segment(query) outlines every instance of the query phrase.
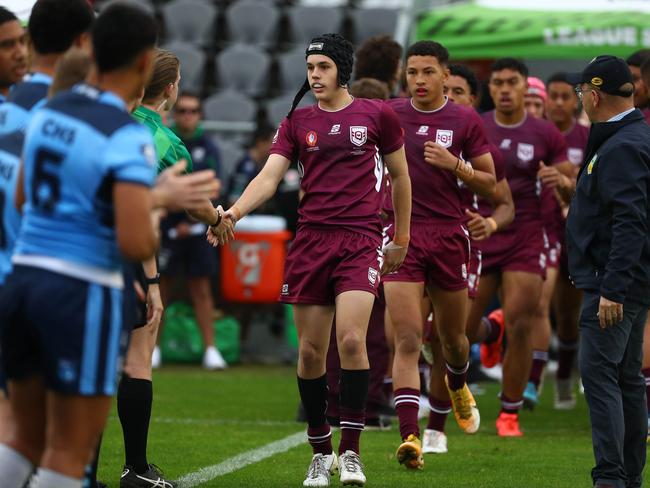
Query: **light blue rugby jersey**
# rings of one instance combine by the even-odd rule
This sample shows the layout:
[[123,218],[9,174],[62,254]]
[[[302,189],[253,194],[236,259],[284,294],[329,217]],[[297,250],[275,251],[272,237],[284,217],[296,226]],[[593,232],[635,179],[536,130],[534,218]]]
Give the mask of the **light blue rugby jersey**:
[[0,262],[0,285],[4,284],[5,279],[12,269],[11,259],[20,224],[21,217],[14,204],[16,185],[20,164],[20,157],[24,139],[24,134],[20,130],[0,137]]
[[[56,97],[35,113],[27,129],[24,147],[24,179],[26,203],[23,209],[23,220],[16,246],[13,262],[41,267],[73,275],[81,268],[114,273],[121,272],[122,259],[117,245],[113,216],[113,185],[117,182],[127,182],[151,186],[155,177],[155,151],[150,131],[133,119],[127,111],[125,103],[114,94],[101,91],[86,84],[80,84]],[[79,278],[94,281],[95,273],[81,273]],[[61,264],[71,263],[63,269]]]
[[17,130],[25,130],[29,122],[31,114],[45,103],[48,91],[52,83],[52,78],[42,73],[33,73],[26,76],[22,82],[18,83],[12,87],[6,99],[5,103],[0,104],[0,135],[8,134]]

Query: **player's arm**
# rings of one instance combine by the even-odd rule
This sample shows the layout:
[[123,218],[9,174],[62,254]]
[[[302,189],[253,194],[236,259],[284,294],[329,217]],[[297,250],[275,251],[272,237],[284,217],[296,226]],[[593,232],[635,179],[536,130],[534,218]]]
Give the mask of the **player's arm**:
[[488,217],[484,217],[478,213],[466,210],[469,220],[467,226],[472,238],[476,241],[482,241],[486,239],[496,232],[504,229],[513,221],[515,213],[515,207],[510,188],[505,177],[497,183],[495,193],[491,201],[493,208],[493,213]]
[[158,246],[158,240],[151,220],[152,204],[152,195],[149,187],[138,183],[116,181],[113,188],[113,195],[115,222],[115,227],[119,249],[126,258],[135,261],[144,261],[154,255]]
[[[279,154],[273,153],[268,158],[264,166],[258,175],[251,181],[242,194],[223,216],[223,220],[232,222],[233,226],[239,219],[253,211],[271,198],[275,193],[280,182],[281,182],[291,163],[289,159]],[[232,226],[228,229],[224,229],[221,233],[212,226],[208,229],[207,237],[209,242],[214,246],[227,243],[233,237]]]
[[543,161],[540,161],[539,168],[537,176],[543,184],[548,186],[554,189],[564,203],[569,204],[575,190],[576,182],[574,175],[575,171],[571,162],[562,162],[548,167]]
[[395,232],[393,240],[385,250],[385,259],[382,268],[382,274],[390,273],[397,270],[405,258],[410,238],[410,227],[412,199],[411,194],[411,184],[404,147],[402,146],[396,151],[384,156],[385,163],[391,178],[392,192],[392,200],[395,218]]
[[494,194],[496,186],[496,181],[492,157],[489,152],[473,158],[471,166],[439,144],[432,141],[426,141],[424,148],[424,157],[426,162],[431,165],[454,173],[470,190],[487,198],[491,198]]
[[26,201],[26,197],[24,187],[24,165],[21,159],[19,166],[18,172],[15,192],[14,199],[14,203],[16,208],[18,212],[22,214],[22,208]]
[[[153,283],[149,282],[148,284],[146,297],[147,311],[147,326],[153,327],[157,327],[160,323],[164,309],[161,297],[160,289],[158,283]],[[157,261],[155,255],[142,263],[145,276],[147,280],[156,280],[158,277]]]
[[185,170],[187,166],[187,161],[181,160],[174,165],[164,170],[158,177],[152,192],[154,208],[166,208],[173,211],[200,209],[204,208],[206,200],[217,198],[221,185],[213,170],[205,170],[187,174]]

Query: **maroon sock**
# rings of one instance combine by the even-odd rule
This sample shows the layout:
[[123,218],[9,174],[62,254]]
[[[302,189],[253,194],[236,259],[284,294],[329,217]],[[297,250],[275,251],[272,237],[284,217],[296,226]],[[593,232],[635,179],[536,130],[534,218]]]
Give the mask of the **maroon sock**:
[[446,363],[448,385],[451,390],[454,391],[461,389],[465,385],[466,381],[469,362],[459,368]]
[[309,427],[307,432],[308,440],[313,450],[313,454],[318,454],[318,453],[326,455],[332,454],[333,450],[331,439],[332,437],[330,426],[326,424],[320,427]]
[[646,396],[648,408],[649,412],[650,410],[650,368],[646,368],[642,370],[642,371],[646,384]]
[[570,378],[574,362],[574,360],[578,347],[578,341],[559,341],[558,354],[558,369],[556,375],[556,379],[561,380],[566,380]]
[[523,403],[522,399],[517,400],[509,398],[505,394],[501,393],[500,395],[501,403],[501,412],[511,414],[517,414],[521,407]]
[[533,359],[532,366],[529,378],[529,381],[533,383],[538,390],[543,375],[544,369],[548,361],[548,351],[534,350],[533,353]]
[[395,406],[399,421],[401,439],[405,439],[411,434],[415,434],[418,438],[420,435],[418,420],[420,390],[411,388],[398,388],[394,393]]
[[440,400],[430,395],[429,398],[430,408],[429,421],[428,419],[427,429],[443,432],[448,414],[452,412],[452,403],[448,400]]
[[486,344],[490,344],[498,340],[501,334],[501,324],[494,320],[490,319],[486,317],[483,317],[481,322],[485,324],[487,330],[487,334],[485,339],[482,342]]
[[340,422],[341,436],[339,448],[339,455],[349,450],[359,454],[360,450],[359,442],[361,433],[364,429],[365,421],[365,410],[369,381],[369,370],[351,370],[341,369],[340,394]]

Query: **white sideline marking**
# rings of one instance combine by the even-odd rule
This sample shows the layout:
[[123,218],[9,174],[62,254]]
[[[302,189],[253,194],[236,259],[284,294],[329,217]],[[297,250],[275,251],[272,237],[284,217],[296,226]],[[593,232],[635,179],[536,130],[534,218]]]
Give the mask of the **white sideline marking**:
[[[164,417],[151,417],[151,423],[171,424],[192,425],[217,426],[222,425],[270,427],[287,426],[296,425],[298,422],[287,420],[288,421],[258,420],[244,420],[230,419],[186,418]],[[118,421],[118,416],[111,416],[110,421]]]
[[282,439],[270,443],[256,449],[250,450],[228,459],[220,463],[202,468],[196,472],[190,473],[178,479],[180,488],[192,488],[243,468],[249,465],[254,464],[277,454],[285,452],[307,441],[306,435],[305,431],[301,431]]

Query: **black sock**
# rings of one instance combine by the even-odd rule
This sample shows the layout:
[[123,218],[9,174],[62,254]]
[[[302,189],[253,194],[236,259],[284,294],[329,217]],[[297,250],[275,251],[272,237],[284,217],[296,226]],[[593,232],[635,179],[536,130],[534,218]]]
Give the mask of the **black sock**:
[[341,369],[340,384],[340,418],[341,438],[339,448],[339,455],[349,450],[359,453],[359,444],[360,436],[365,424],[365,411],[369,384],[370,370],[351,370]]
[[147,443],[152,404],[152,382],[148,380],[131,378],[125,374],[120,381],[117,397],[118,414],[122,427],[125,451],[125,464],[132,467],[136,474],[141,474],[148,470],[147,451]]
[[102,436],[100,436],[96,449],[94,457],[92,462],[86,466],[86,467],[83,485],[84,488],[97,488],[97,475],[98,463],[102,440]]
[[306,413],[309,427],[316,428],[326,424],[327,399],[328,395],[327,380],[326,374],[321,377],[314,379],[307,379],[297,378],[300,397]]

